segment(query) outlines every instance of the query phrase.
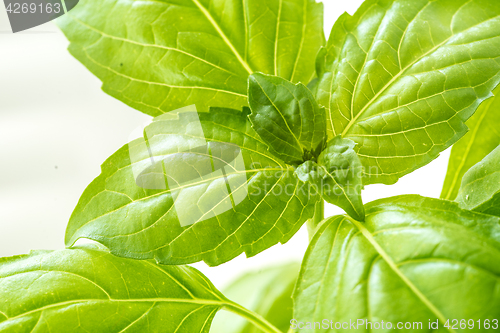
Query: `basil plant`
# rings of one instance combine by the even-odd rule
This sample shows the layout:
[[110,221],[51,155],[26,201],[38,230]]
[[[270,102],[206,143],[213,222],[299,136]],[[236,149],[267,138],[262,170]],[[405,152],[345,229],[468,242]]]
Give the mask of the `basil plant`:
[[[499,330],[500,313],[500,98],[500,0],[366,0],[352,17],[346,13],[338,19],[325,41],[323,29],[323,5],[311,0],[84,0],[57,22],[70,41],[69,52],[103,82],[103,91],[153,118],[140,137],[122,147],[102,164],[101,173],[85,190],[68,222],[65,250],[35,252],[0,260],[0,332],[113,332],[222,333],[361,332],[403,330],[414,332],[474,332]],[[214,267],[245,253],[249,257],[290,239],[306,223],[311,240],[301,265],[289,264],[243,276],[220,293],[206,277],[186,264],[202,261]],[[363,204],[362,189],[372,184],[389,184],[429,163],[454,144],[441,199],[407,195]],[[324,201],[342,208],[346,214],[324,218]],[[238,315],[224,323],[213,318],[221,309]],[[78,239],[93,239],[95,245],[78,245]]]

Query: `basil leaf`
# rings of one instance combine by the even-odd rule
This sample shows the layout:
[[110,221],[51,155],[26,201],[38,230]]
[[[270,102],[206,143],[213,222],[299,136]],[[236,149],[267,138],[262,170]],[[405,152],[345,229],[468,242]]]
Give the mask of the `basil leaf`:
[[256,73],[250,76],[248,94],[251,111],[250,119],[255,130],[268,145],[271,152],[289,164],[298,164],[315,156],[317,157],[323,148],[326,134],[326,121],[324,109],[320,108],[309,89],[301,83],[296,85],[279,77]]
[[500,122],[500,99],[498,96],[500,93],[500,87],[497,87],[494,92],[496,96],[482,103],[476,112],[466,123],[470,130],[467,134],[454,145],[451,152],[448,169],[441,196],[441,198],[449,200],[454,200],[457,196],[463,176],[473,166],[478,163],[484,158],[500,144],[500,131],[497,126]]
[[500,145],[480,162],[471,168],[467,172],[463,178],[461,187],[456,200],[462,208],[476,211],[498,216],[500,217]]
[[500,5],[499,1],[479,0],[437,1],[423,0],[392,0],[388,1],[366,0],[353,17],[345,13],[334,25],[327,45],[318,56],[317,67],[320,81],[317,90],[317,101],[327,108],[327,128],[330,138],[339,135],[357,142],[356,150],[365,168],[364,184],[381,183],[392,184],[400,178],[435,159],[439,153],[454,143],[466,133],[467,129],[464,123],[500,82]]
[[156,259],[159,263],[178,264],[195,262],[202,260],[211,265],[217,265],[230,260],[242,253],[252,256],[279,242],[285,243],[295,234],[304,222],[314,214],[314,208],[319,196],[309,192],[305,184],[294,175],[294,169],[269,153],[267,147],[251,127],[248,118],[248,109],[244,112],[227,109],[212,109],[210,113],[185,112],[166,114],[157,118],[144,131],[146,139],[138,139],[123,147],[110,157],[102,166],[102,173],[86,189],[70,219],[66,234],[66,243],[69,247],[80,238],[87,238],[100,242],[109,248],[113,254],[140,259]]
[[321,187],[323,199],[328,202],[342,208],[345,212],[358,221],[363,221],[365,217],[364,207],[362,202],[361,191],[363,187],[362,180],[363,167],[359,158],[354,149],[356,145],[353,141],[337,136],[328,142],[328,146],[321,154],[318,159],[318,166],[324,170],[324,176]]
[[207,111],[209,106],[218,106],[238,109],[247,103],[247,77],[257,71],[281,76],[291,81],[308,83],[314,75],[314,60],[320,47],[324,44],[323,23],[323,6],[312,0],[235,0],[220,2],[205,0],[148,0],[140,1],[118,0],[88,0],[82,2],[58,21],[61,28],[71,43],[68,50],[103,82],[103,91],[143,112],[154,116],[189,105],[196,104],[199,111]]
[[35,251],[30,254],[0,259],[0,331],[21,333],[36,332],[85,332],[102,333],[131,331],[140,332],[168,332],[187,333],[208,332],[215,313],[223,307],[231,308],[235,305],[226,299],[200,272],[188,266],[161,266],[149,261],[141,261],[119,258],[87,246],[81,249],[53,251]]
[[[222,291],[226,297],[252,311],[258,313],[283,332],[287,333],[290,326],[290,320],[292,319],[293,305],[291,297],[299,271],[301,265],[294,263],[260,270],[246,274],[237,279]],[[211,332],[216,333],[262,333],[257,328],[246,321],[230,312],[226,312],[222,311],[217,314],[212,325]]]
[[317,192],[320,193],[320,188],[322,181],[326,176],[326,172],[323,168],[319,167],[317,163],[313,161],[306,161],[296,168],[295,173],[299,179],[306,183],[309,183],[317,186],[318,188]]
[[328,142],[326,149],[321,153],[318,159],[318,163],[311,161],[307,161],[299,166],[295,172],[298,178],[309,185],[310,188],[309,193],[320,193],[324,200],[341,208],[348,214],[355,219],[359,221],[363,221],[365,217],[364,207],[362,202],[361,193],[363,188],[362,179],[363,167],[358,156],[354,150],[355,144],[352,140],[342,138],[339,135]]
[[[439,331],[429,327],[429,320],[434,323],[439,320],[440,331],[447,330],[442,327],[448,319],[472,319],[476,322],[474,330],[478,330],[476,320],[493,319],[500,317],[500,294],[498,289],[500,252],[500,218],[459,209],[456,203],[411,195],[385,199],[366,205],[366,223],[357,222],[341,215],[325,220],[316,233],[307,251],[294,295],[294,318],[302,322],[316,322],[326,318],[334,323],[365,321],[359,327],[355,326],[357,332],[372,332],[365,322],[391,322],[393,330],[398,322],[422,323],[421,329],[412,326],[414,331],[431,332]],[[332,332],[325,329],[314,329],[307,332]]]

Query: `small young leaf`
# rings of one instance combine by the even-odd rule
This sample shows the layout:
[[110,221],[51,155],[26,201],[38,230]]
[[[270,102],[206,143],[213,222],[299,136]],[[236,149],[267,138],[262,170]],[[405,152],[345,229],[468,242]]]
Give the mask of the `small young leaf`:
[[99,251],[88,246],[84,248],[55,251],[35,251],[30,254],[0,259],[0,331],[7,333],[51,332],[66,333],[90,332],[95,333],[124,332],[153,332],[208,333],[215,313],[223,307],[231,307],[233,303],[229,301],[198,271],[188,266],[162,266],[149,261],[140,261],[115,257],[107,252]]
[[333,27],[327,46],[319,52],[317,64],[319,81],[317,89],[317,102],[327,108],[327,128],[330,138],[339,135],[357,142],[356,148],[365,169],[363,184],[382,183],[391,184],[403,176],[425,165],[437,157],[439,153],[458,141],[468,130],[464,123],[500,83],[500,0],[460,0],[452,1],[410,0],[366,0],[352,18],[347,14],[342,15]]
[[313,161],[307,161],[302,164],[296,169],[295,173],[299,179],[308,185],[309,189],[309,193],[320,193],[325,201],[338,206],[345,210],[345,212],[358,221],[363,221],[365,216],[361,195],[361,191],[363,188],[362,179],[363,167],[358,156],[354,150],[356,144],[352,141],[348,139],[342,139],[339,135],[328,142],[327,147],[320,155],[317,163]]
[[473,166],[478,163],[484,158],[500,144],[500,131],[499,127],[500,121],[500,86],[494,90],[495,96],[482,103],[476,112],[466,123],[469,128],[469,132],[452,147],[448,169],[441,196],[441,198],[448,200],[455,200],[459,191],[462,179],[466,172]]
[[500,145],[480,162],[471,168],[467,172],[463,178],[461,187],[456,200],[462,208],[499,216],[500,216]]
[[70,42],[69,51],[103,82],[103,91],[143,112],[154,116],[189,105],[196,104],[199,111],[208,111],[209,106],[216,106],[238,109],[247,104],[247,76],[258,71],[280,76],[294,82],[309,82],[314,76],[315,58],[320,47],[324,45],[323,20],[323,5],[313,0],[238,0],[222,1],[200,0],[144,0],[140,1],[122,0],[89,0],[80,2],[73,10],[62,17],[58,22]]
[[248,90],[249,104],[252,111],[250,117],[253,127],[260,136],[268,145],[271,152],[289,164],[298,164],[320,154],[326,138],[326,116],[323,108],[320,108],[309,89],[301,83],[295,84],[279,77],[257,73],[249,76],[249,86]]
[[315,204],[321,196],[309,192],[306,185],[296,177],[293,168],[271,154],[256,132],[251,127],[248,117],[248,109],[244,112],[227,109],[211,109],[210,113],[184,112],[177,114],[169,113],[157,118],[144,130],[145,138],[136,140],[120,149],[102,165],[102,174],[93,181],[85,191],[70,219],[66,234],[66,243],[69,247],[80,238],[88,238],[106,245],[113,254],[140,259],[156,259],[159,263],[177,264],[190,263],[203,260],[210,265],[217,265],[230,260],[242,253],[252,256],[279,242],[285,243],[296,233],[304,222],[313,216]]
[[[222,290],[225,296],[229,299],[262,316],[272,324],[283,332],[287,333],[290,326],[290,320],[292,319],[293,305],[291,296],[296,282],[300,267],[298,263],[294,263],[265,269],[243,275],[228,286]],[[213,322],[211,330],[212,333],[261,333],[261,331],[244,319],[230,312],[221,311],[216,316]]]
[[[442,328],[448,319],[465,318],[475,321],[474,331],[479,331],[477,320],[500,318],[500,295],[498,284],[500,277],[500,218],[459,209],[457,204],[448,201],[411,196],[403,196],[373,202],[366,206],[366,223],[361,223],[342,216],[333,217],[326,220],[315,234],[305,255],[294,296],[294,318],[301,322],[320,322],[325,318],[335,323],[364,321],[353,328],[357,332],[373,332],[375,323],[392,323],[392,329],[383,329],[379,327],[381,331],[395,331],[398,322],[422,323],[420,327],[411,326],[412,331],[420,332],[453,331]],[[331,332],[335,329],[321,329],[315,328],[306,332]],[[429,323],[439,321],[439,330],[430,328]]]
[[363,167],[357,154],[354,149],[356,144],[352,141],[348,139],[342,139],[339,135],[328,142],[327,148],[321,154],[318,159],[318,165],[323,170],[324,174],[321,186],[321,192],[324,199],[328,202],[338,206],[345,210],[345,212],[358,221],[363,221],[365,217],[364,208],[361,196],[361,191],[363,187],[362,181]]
[[319,167],[317,163],[313,161],[306,161],[297,167],[295,173],[300,180],[306,183],[318,186],[318,192],[322,192],[320,190],[323,179],[327,176],[326,172],[324,168]]

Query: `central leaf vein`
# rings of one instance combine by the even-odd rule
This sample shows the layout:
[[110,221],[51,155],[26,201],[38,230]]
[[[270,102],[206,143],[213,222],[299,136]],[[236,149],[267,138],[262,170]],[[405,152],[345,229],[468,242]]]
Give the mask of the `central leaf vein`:
[[197,0],[192,0],[194,4],[198,7],[219,34],[224,41],[225,42],[241,64],[249,74],[252,74],[254,71],[249,65],[242,57],[220,27],[214,19],[208,10]]
[[[433,312],[440,321],[444,324],[446,323],[447,319],[435,305],[423,294],[399,268],[389,255],[380,245],[375,239],[369,230],[361,223],[353,219],[349,218],[349,221],[351,221],[374,248],[377,252],[385,261],[389,266],[401,279],[405,284],[421,301],[427,308]],[[449,332],[455,333],[456,331],[448,327]]]

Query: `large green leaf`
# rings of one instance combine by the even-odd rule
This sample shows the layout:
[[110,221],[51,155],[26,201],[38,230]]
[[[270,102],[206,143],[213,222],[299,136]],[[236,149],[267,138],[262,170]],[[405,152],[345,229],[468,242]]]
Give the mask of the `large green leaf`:
[[148,332],[207,333],[216,312],[222,308],[234,309],[236,305],[225,298],[203,275],[193,268],[185,266],[163,266],[147,261],[140,261],[115,257],[107,252],[100,251],[88,247],[79,249],[55,251],[35,251],[30,254],[0,259],[0,331],[7,333],[33,333],[48,332],[67,333],[90,332],[95,333]]
[[90,238],[107,246],[113,254],[142,259],[154,258],[161,263],[178,264],[203,260],[210,265],[217,265],[232,259],[243,252],[252,256],[279,242],[287,242],[307,219],[311,218],[319,196],[308,191],[305,184],[296,177],[294,169],[269,153],[267,147],[252,128],[248,119],[248,109],[244,112],[227,109],[212,109],[209,113],[183,112],[166,114],[157,118],[144,131],[146,139],[138,139],[121,148],[102,165],[102,174],[93,181],[85,191],[71,217],[66,234],[66,242],[69,247],[80,238]]
[[[288,331],[292,317],[293,305],[291,297],[299,271],[300,265],[293,263],[264,269],[244,275],[233,282],[226,288],[222,290],[226,297],[250,310],[259,314],[265,318],[272,324],[285,333]],[[244,319],[230,312],[218,312],[211,327],[211,332],[216,333],[262,333],[259,329]]]
[[500,145],[480,162],[471,168],[467,172],[463,178],[462,184],[456,200],[462,208],[499,216],[500,216]]
[[430,162],[442,151],[454,143],[467,132],[467,128],[464,123],[500,82],[500,1],[494,0],[366,0],[353,17],[346,14],[342,15],[334,26],[326,47],[320,51],[317,64],[319,81],[317,88],[318,102],[327,108],[327,127],[330,137],[341,135],[358,143],[356,148],[365,168],[364,184],[379,183],[394,183],[402,176]]
[[[500,319],[500,265],[500,218],[461,210],[456,203],[416,196],[403,196],[370,203],[366,207],[366,223],[361,223],[342,216],[329,218],[320,226],[307,250],[294,294],[294,318],[301,322],[321,322],[326,318],[334,323],[348,322],[348,332],[371,332],[365,324],[350,330],[350,321],[356,323],[360,320],[372,322],[391,322],[393,329],[380,331],[394,331],[398,322],[422,322],[422,329],[413,328],[412,332],[457,332],[442,327],[448,319],[473,319],[475,323],[474,333],[479,331],[477,320]],[[300,330],[300,332],[335,332],[340,330],[330,329]],[[439,319],[439,330],[429,329],[429,321],[434,322]]]
[[58,22],[70,42],[69,51],[103,82],[103,90],[116,98],[141,111],[154,116],[188,105],[196,104],[199,111],[206,111],[210,105],[238,109],[247,103],[247,79],[249,74],[257,71],[277,75],[295,82],[308,83],[314,75],[314,60],[320,47],[324,43],[323,26],[323,6],[311,0],[98,0],[84,0]]
[[441,196],[441,198],[449,200],[454,200],[457,196],[463,176],[473,166],[478,163],[484,158],[500,144],[500,131],[499,127],[500,121],[500,99],[498,96],[500,93],[500,86],[494,90],[495,96],[481,104],[476,112],[466,123],[470,130],[467,134],[454,145],[451,152],[448,169]]
[[249,76],[249,87],[248,91],[249,105],[252,111],[250,118],[255,130],[268,145],[271,152],[286,162],[292,164],[299,164],[304,161],[318,156],[324,147],[326,140],[326,119],[324,109],[320,107],[307,87],[303,83],[294,84],[282,78],[257,73]]

